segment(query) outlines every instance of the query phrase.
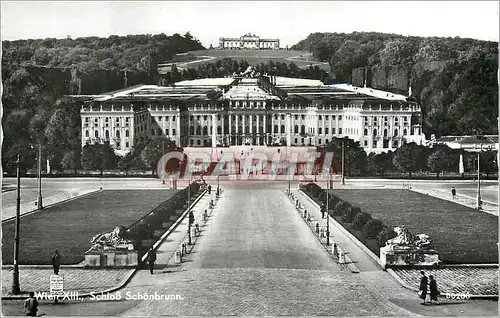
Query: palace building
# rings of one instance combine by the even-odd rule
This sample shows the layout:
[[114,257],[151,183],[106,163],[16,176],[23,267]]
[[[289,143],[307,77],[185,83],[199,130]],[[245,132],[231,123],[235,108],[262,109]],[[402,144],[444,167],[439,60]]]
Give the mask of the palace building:
[[109,143],[117,153],[123,155],[131,151],[136,144],[151,139],[168,137],[183,147],[226,147],[242,145],[281,146],[315,146],[325,144],[333,137],[348,137],[359,142],[367,153],[379,153],[394,150],[406,142],[425,143],[425,137],[422,131],[420,106],[409,97],[364,87],[356,87],[346,84],[324,85],[322,81],[271,76],[255,74],[250,68],[245,73],[229,78],[210,78],[178,82],[173,86],[144,85],[95,96],[72,96],[84,101],[81,111],[82,146],[95,143]]
[[222,49],[268,49],[279,50],[279,39],[262,39],[254,34],[249,33],[237,38],[219,38],[219,48]]

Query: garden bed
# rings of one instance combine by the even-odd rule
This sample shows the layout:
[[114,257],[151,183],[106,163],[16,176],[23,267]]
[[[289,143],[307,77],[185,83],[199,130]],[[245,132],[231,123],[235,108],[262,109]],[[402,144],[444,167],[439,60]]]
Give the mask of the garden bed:
[[[380,219],[389,228],[400,225],[405,225],[414,234],[424,233],[429,235],[443,262],[451,264],[471,264],[498,263],[498,217],[485,213],[451,202],[407,190],[384,189],[370,190],[331,190],[337,197],[359,207],[363,211],[371,214],[373,218]],[[378,255],[379,251],[367,246]]]
[[[112,231],[115,226],[120,225],[129,226],[157,207],[177,192],[176,190],[106,190],[76,199],[21,218],[20,233],[20,264],[51,264],[51,256],[56,248],[62,253],[62,264],[75,264],[83,261],[84,252],[90,248],[90,241],[93,236],[99,233]],[[3,245],[2,252],[3,264],[13,264],[13,255],[15,220],[2,222],[3,237],[2,241]]]

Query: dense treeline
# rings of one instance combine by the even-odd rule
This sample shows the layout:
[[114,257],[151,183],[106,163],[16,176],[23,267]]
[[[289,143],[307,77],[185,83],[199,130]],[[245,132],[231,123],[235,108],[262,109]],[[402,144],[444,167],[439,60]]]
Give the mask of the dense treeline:
[[[171,71],[167,72],[164,84],[168,84],[182,80],[190,80],[200,78],[213,78],[230,76],[234,73],[240,73],[245,71],[251,65],[245,60],[237,60],[229,58],[217,59],[214,63],[202,64],[195,68],[190,68],[180,71],[174,65]],[[295,63],[276,62],[270,59],[266,64],[262,62],[252,66],[255,71],[262,74],[266,73],[270,75],[289,77],[317,79],[324,81],[328,79],[328,73],[316,66],[310,66],[304,69],[299,68]]]
[[184,37],[177,34],[171,36],[161,35],[147,35],[113,36],[106,38],[91,37],[72,39],[51,39],[6,41],[2,41],[2,70],[3,92],[2,98],[4,138],[2,148],[2,165],[4,170],[12,171],[18,154],[21,154],[22,168],[29,168],[35,166],[38,143],[43,145],[43,159],[50,159],[51,169],[80,169],[81,159],[80,105],[60,98],[68,94],[95,94],[140,83],[157,83],[156,63],[171,59],[175,54],[205,48],[188,33]]
[[498,134],[497,124],[498,110],[498,84],[497,80],[498,62],[498,43],[471,39],[453,38],[438,38],[408,37],[392,34],[355,32],[350,34],[338,33],[314,33],[295,45],[291,49],[311,51],[318,60],[329,62],[335,80],[341,82],[351,82],[352,71],[361,67],[391,67],[398,66],[408,70],[413,95],[423,107],[424,123],[424,131],[429,138],[431,133],[439,136],[446,135],[479,134]]
[[[332,173],[341,173],[342,169],[342,161],[341,156],[343,143],[344,147],[345,164],[344,166],[345,176],[387,176],[391,174],[396,174],[405,173],[411,178],[414,173],[434,173],[437,179],[441,174],[448,173],[454,174],[459,173],[459,165],[460,155],[462,155],[464,172],[471,173],[475,173],[477,168],[477,153],[468,152],[461,149],[452,149],[445,145],[435,144],[432,148],[414,143],[406,143],[396,150],[378,154],[372,153],[368,155],[360,145],[359,142],[347,138],[338,138],[334,137],[328,144],[321,146],[316,149],[321,153],[330,152],[334,152],[334,159],[332,163]],[[480,171],[488,177],[498,171],[496,151],[489,150],[481,153],[480,158]],[[319,157],[317,162],[321,163],[324,157]],[[319,169],[322,169],[322,165],[319,165]]]

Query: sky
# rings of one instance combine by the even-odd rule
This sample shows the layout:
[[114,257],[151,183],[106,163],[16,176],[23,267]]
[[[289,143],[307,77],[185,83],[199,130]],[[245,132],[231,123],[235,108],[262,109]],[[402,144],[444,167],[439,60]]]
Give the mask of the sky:
[[108,1],[1,1],[1,40],[56,37],[55,38],[95,36],[106,37],[110,35],[177,33],[183,35],[188,31],[206,47],[210,45],[218,46],[218,37],[239,37],[250,32],[264,38],[280,38],[280,47],[291,46],[314,32],[329,32],[348,33],[356,31],[370,31],[405,35],[472,38],[493,41],[499,41],[499,3],[495,1],[446,1],[442,2],[432,1],[390,1],[386,2],[340,1],[249,1],[245,2],[229,1],[158,1],[152,2],[140,1],[134,2]]

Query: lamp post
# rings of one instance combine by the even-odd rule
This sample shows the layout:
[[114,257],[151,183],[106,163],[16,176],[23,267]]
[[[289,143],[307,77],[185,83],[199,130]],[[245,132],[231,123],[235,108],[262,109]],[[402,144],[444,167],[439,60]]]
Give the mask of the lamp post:
[[42,178],[41,174],[42,166],[42,148],[41,141],[39,138],[39,145],[38,164],[38,179],[39,183],[38,190],[38,198],[37,205],[39,210],[41,210],[43,209],[42,198],[42,184],[41,180]]
[[[326,237],[327,235],[326,243],[328,247],[330,244],[330,239],[329,222],[329,190],[327,186],[327,190],[326,201],[327,201],[326,206],[326,210],[327,226],[327,230]],[[328,181],[330,178],[330,172],[328,175]]]
[[188,161],[189,170],[188,181],[188,244],[190,245],[192,244],[191,231],[191,225],[190,216],[191,212],[190,207],[191,203],[190,201],[191,195],[190,191],[191,177],[191,172],[189,160]]
[[477,199],[476,206],[479,210],[482,208],[480,183],[480,153],[482,149],[482,145],[481,144],[481,148],[477,155],[477,176],[478,180],[477,187]]
[[17,170],[17,188],[16,211],[16,219],[15,236],[14,241],[15,239],[14,254],[14,270],[13,275],[12,294],[20,294],[19,277],[19,265],[18,267],[19,260],[19,243],[20,221],[20,157],[18,153],[16,164]]
[[[164,174],[165,168],[165,163],[163,163],[164,166],[162,168],[162,184],[165,184],[165,175],[164,177],[165,172]],[[164,141],[163,139],[162,142],[162,157],[165,154]]]
[[344,168],[345,167],[344,160],[345,155],[344,152],[344,145],[345,141],[343,139],[342,144],[342,185],[345,185],[345,181]]

